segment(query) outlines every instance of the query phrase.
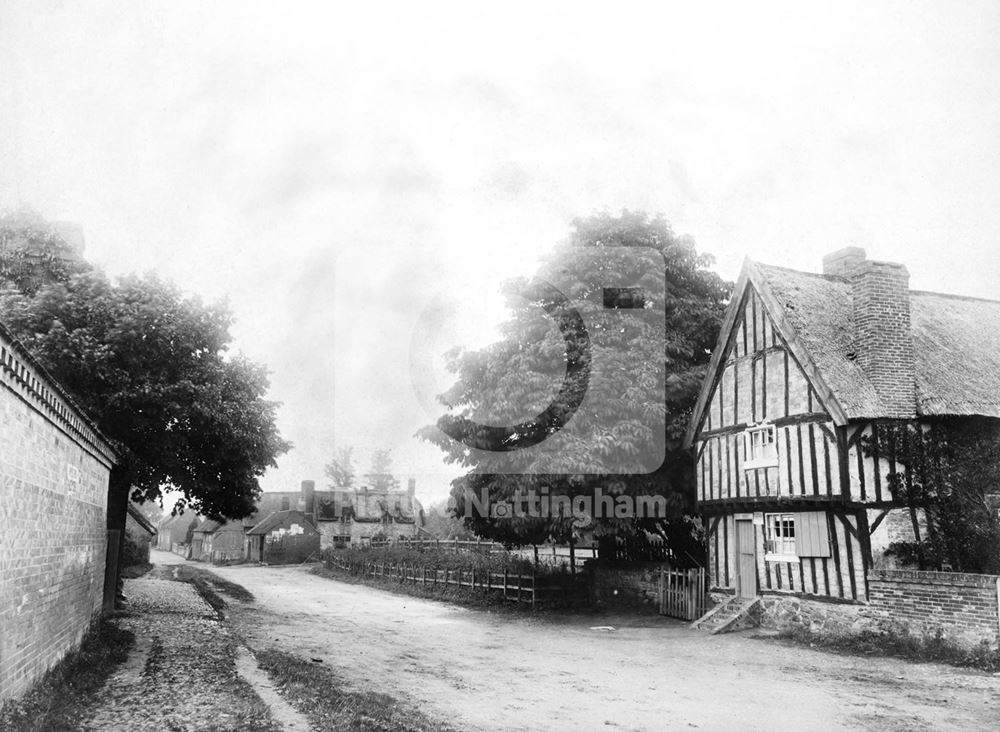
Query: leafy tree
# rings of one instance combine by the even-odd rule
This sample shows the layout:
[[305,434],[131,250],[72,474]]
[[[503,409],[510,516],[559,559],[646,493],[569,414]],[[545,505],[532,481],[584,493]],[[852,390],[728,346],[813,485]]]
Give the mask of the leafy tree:
[[18,291],[16,279],[0,295],[0,307],[6,325],[70,394],[109,439],[120,458],[111,475],[109,513],[123,516],[127,495],[140,502],[160,499],[162,487],[172,487],[182,493],[174,511],[190,506],[200,514],[218,519],[249,516],[260,491],[257,479],[290,445],[279,437],[274,421],[277,404],[263,399],[269,385],[265,368],[227,352],[232,315],[224,304],[207,305],[151,275],[125,277],[114,283],[96,269],[44,284],[35,291]]
[[374,450],[372,454],[370,471],[364,475],[369,481],[371,487],[377,490],[392,490],[399,487],[399,482],[392,472],[392,464],[391,449],[380,448]]
[[[862,447],[869,454],[897,457],[896,470],[886,473],[886,483],[894,497],[908,505],[918,542],[895,542],[888,551],[921,568],[949,566],[958,571],[1000,574],[1000,522],[996,513],[1000,506],[1000,490],[997,486],[997,477],[1000,473],[1000,421],[986,418],[950,418],[919,427],[915,422],[879,422],[878,440],[862,437]],[[920,510],[926,518],[922,531],[917,518]]]
[[[481,506],[469,507],[467,497],[485,491],[493,504],[509,501],[527,490],[569,496],[593,496],[597,488],[612,496],[662,495],[667,507],[666,515],[645,519],[604,517],[590,525],[597,536],[642,536],[647,530],[673,541],[675,550],[698,552],[697,540],[682,517],[693,507],[689,457],[679,447],[716,339],[732,285],[708,269],[714,260],[697,250],[691,238],[676,236],[664,217],[626,211],[617,216],[602,214],[574,221],[570,238],[554,250],[534,280],[513,280],[504,287],[511,318],[502,328],[502,339],[482,349],[449,353],[449,366],[456,375],[456,384],[439,398],[452,411],[417,434],[442,448],[448,461],[469,471],[452,486],[457,515],[466,515],[475,533],[511,544],[571,540],[590,518],[566,511],[553,516],[500,518],[482,515]],[[567,296],[582,308],[588,330],[601,335],[587,370],[566,368],[566,384],[553,404],[564,418],[591,375],[587,409],[573,413],[573,434],[541,419],[517,425],[517,435],[544,438],[538,449],[512,456],[510,452],[469,450],[467,445],[446,436],[465,424],[510,424],[527,404],[544,405],[551,400],[551,373],[583,352],[585,334],[570,327],[556,332],[544,316],[539,282],[569,282]],[[649,291],[654,280],[666,282],[663,307],[649,310],[624,326],[618,314],[593,303],[590,295],[604,286],[610,272]],[[665,423],[663,464],[653,473],[643,473],[635,457],[656,422]],[[630,270],[620,255],[622,247],[648,247],[661,253],[662,261]],[[518,475],[498,469],[511,460],[524,460]]]
[[475,534],[468,529],[462,519],[454,516],[448,501],[441,501],[428,507],[425,512],[425,523],[423,528],[429,533],[440,539],[456,539],[465,540],[476,539]]
[[343,489],[350,488],[354,486],[356,474],[353,462],[353,448],[349,446],[340,448],[337,452],[336,455],[326,467],[325,472],[330,481],[330,488]]

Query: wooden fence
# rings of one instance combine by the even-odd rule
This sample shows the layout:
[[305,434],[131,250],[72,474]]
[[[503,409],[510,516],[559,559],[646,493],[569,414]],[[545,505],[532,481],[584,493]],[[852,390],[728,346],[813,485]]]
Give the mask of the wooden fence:
[[497,591],[503,599],[531,605],[533,609],[541,605],[566,605],[581,601],[581,594],[586,596],[585,601],[589,604],[589,594],[585,586],[575,580],[571,575],[539,576],[504,571],[499,573],[482,570],[442,569],[430,569],[425,566],[376,562],[347,562],[335,557],[327,560],[328,564],[356,576],[380,577],[404,583],[422,584],[441,588],[452,586],[483,592]]
[[706,573],[704,568],[683,570],[661,570],[659,580],[659,614],[691,621],[696,619],[707,613],[709,601],[706,584]]

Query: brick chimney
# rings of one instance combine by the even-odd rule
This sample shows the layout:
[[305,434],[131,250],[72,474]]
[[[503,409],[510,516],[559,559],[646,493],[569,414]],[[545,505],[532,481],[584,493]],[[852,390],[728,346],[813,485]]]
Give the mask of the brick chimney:
[[303,480],[301,483],[301,494],[302,496],[300,501],[301,509],[304,513],[311,516],[315,516],[315,481],[311,480]]
[[408,478],[407,491],[408,496],[412,499],[415,495],[416,479],[414,478]]
[[823,274],[844,277],[851,285],[854,327],[854,352],[858,363],[868,376],[881,400],[885,418],[911,418],[915,416],[916,400],[914,354],[910,322],[909,276],[905,265],[867,260],[863,248],[849,247],[837,251],[823,258]]

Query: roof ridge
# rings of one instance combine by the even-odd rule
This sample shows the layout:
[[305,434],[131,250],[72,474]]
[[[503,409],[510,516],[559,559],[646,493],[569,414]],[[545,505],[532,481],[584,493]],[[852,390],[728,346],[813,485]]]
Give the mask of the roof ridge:
[[984,302],[996,304],[1000,304],[1000,299],[985,298],[974,296],[923,290],[914,290],[912,289],[908,291],[910,295],[928,295],[952,299],[979,302]]

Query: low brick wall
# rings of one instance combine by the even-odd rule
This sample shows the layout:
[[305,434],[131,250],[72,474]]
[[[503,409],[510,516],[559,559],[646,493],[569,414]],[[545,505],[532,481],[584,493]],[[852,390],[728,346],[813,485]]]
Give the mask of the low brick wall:
[[634,563],[636,562],[622,563],[603,560],[588,560],[585,565],[586,571],[590,572],[595,604],[607,606],[658,608],[659,574],[661,569],[670,569],[669,564],[660,562]]
[[915,634],[936,635],[939,631],[952,642],[967,647],[976,645],[984,640],[994,647],[1000,645],[1000,625],[998,621],[998,576],[991,575],[905,570],[873,570],[869,577],[869,591],[870,603],[864,614],[875,624],[882,626],[895,624]]

